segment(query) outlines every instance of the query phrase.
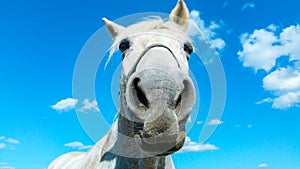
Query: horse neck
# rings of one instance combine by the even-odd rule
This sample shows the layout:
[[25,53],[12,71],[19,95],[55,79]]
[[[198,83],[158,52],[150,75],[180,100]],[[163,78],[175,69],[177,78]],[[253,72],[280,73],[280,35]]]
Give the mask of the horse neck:
[[[125,151],[129,153],[130,153],[131,157],[122,156],[118,155],[115,155],[116,161],[115,169],[163,169],[167,168],[166,165],[166,157],[143,157],[143,154],[137,146],[136,143],[128,142],[129,141],[123,138],[125,137],[117,137],[116,143],[114,149],[120,151]],[[133,131],[133,124],[132,126],[128,119],[124,118],[123,116],[119,114],[118,123],[118,132],[120,132],[120,134],[125,135],[131,137],[133,134],[130,132]],[[136,154],[136,158],[132,158],[132,154]]]

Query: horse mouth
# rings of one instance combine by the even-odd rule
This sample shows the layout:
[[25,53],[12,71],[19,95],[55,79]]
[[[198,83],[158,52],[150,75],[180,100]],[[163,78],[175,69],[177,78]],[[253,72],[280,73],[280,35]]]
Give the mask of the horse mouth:
[[185,138],[183,138],[178,141],[177,140],[173,142],[166,143],[162,143],[150,144],[146,142],[144,138],[140,138],[142,139],[139,139],[138,143],[140,147],[145,153],[155,156],[166,156],[172,154],[176,152],[182,148],[184,144]]
[[185,139],[185,134],[182,132],[176,138],[170,138],[166,137],[162,139],[160,138],[158,139],[159,136],[147,137],[146,138],[143,134],[143,123],[139,123],[135,125],[134,130],[134,137],[138,145],[141,149],[144,152],[150,155],[157,156],[166,156],[174,153],[181,149],[183,147]]

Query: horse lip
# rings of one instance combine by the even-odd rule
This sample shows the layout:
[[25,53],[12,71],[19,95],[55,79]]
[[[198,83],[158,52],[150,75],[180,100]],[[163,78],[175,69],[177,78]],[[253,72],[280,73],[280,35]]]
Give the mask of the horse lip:
[[148,136],[148,137],[143,134],[142,137],[144,142],[150,145],[161,144],[167,144],[176,142],[176,141],[178,137],[177,133],[176,135],[167,135],[164,133],[159,133],[159,134],[152,136]]
[[[171,149],[176,146],[176,141],[175,141],[171,143],[155,143],[153,144],[145,142],[145,140],[144,140],[145,138],[142,138],[141,140],[142,144],[142,148],[146,150],[146,151],[150,151],[150,152],[154,150],[155,153],[156,150],[154,149],[163,150],[160,148],[167,148],[166,150],[169,151],[167,150]],[[168,147],[170,146],[170,148],[168,148]],[[173,145],[171,146],[169,145]]]
[[[154,144],[149,144],[145,142],[143,138],[140,137],[140,134],[137,139],[136,139],[142,150],[149,154],[160,157],[161,156],[166,156],[176,152],[183,147],[185,138],[181,138],[177,141],[173,143],[170,143],[164,144],[160,143],[159,146],[163,148],[161,149],[156,147],[152,147],[156,145]],[[174,144],[171,147],[170,145]],[[169,147],[171,148],[166,148]],[[149,146],[151,147],[148,147]]]

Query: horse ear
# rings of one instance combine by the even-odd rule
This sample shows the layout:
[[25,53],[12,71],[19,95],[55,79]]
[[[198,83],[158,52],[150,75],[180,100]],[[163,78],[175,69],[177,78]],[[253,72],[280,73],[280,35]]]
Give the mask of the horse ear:
[[178,2],[174,9],[172,10],[170,15],[169,17],[169,21],[172,21],[181,26],[181,28],[185,31],[187,29],[189,21],[189,11],[184,1],[182,0],[178,0]]
[[114,40],[116,36],[126,28],[113,22],[105,18],[102,18],[102,20],[105,24],[109,32],[113,38]]

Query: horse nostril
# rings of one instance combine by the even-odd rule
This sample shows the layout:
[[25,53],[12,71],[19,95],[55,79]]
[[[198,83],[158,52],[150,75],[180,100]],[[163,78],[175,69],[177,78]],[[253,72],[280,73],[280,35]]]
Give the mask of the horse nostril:
[[181,102],[181,98],[182,100],[181,93],[175,102],[174,106],[176,109]]
[[136,92],[137,97],[140,103],[141,103],[146,107],[148,108],[149,104],[147,99],[145,95],[143,90],[138,86],[138,84],[140,81],[139,77],[138,79],[137,77],[135,80],[134,78],[133,85],[134,83],[134,88]]

